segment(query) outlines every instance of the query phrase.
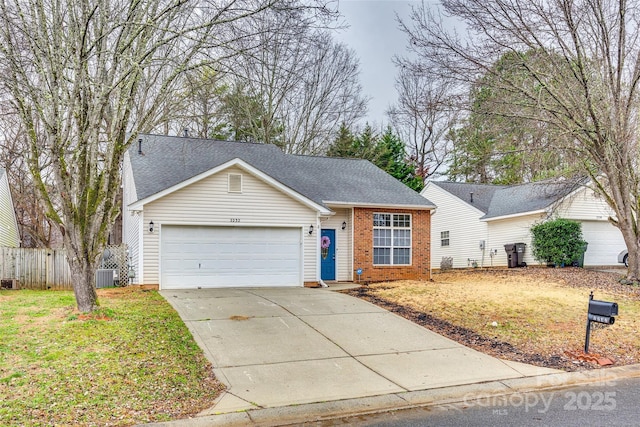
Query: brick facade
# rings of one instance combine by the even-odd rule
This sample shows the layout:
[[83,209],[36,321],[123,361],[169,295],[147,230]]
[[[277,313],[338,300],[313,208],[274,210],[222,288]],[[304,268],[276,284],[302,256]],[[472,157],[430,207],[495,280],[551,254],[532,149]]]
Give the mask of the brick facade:
[[[427,210],[407,210],[372,208],[354,208],[353,218],[354,234],[353,266],[354,270],[353,277],[357,278],[356,270],[360,268],[363,270],[360,280],[366,282],[373,282],[399,280],[430,280],[430,226],[431,212]],[[412,264],[408,266],[373,266],[373,213],[388,213],[411,214],[412,226]]]

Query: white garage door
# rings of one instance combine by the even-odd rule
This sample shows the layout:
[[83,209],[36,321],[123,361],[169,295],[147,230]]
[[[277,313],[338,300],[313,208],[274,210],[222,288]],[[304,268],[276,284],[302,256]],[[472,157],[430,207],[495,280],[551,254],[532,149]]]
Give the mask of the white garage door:
[[588,242],[588,245],[584,262],[586,266],[594,266],[617,265],[617,255],[626,248],[622,235],[619,230],[608,222],[600,221],[582,221],[582,231],[584,240]]
[[289,228],[233,227],[162,226],[160,251],[161,287],[165,289],[228,287],[292,286],[301,286],[301,229]]

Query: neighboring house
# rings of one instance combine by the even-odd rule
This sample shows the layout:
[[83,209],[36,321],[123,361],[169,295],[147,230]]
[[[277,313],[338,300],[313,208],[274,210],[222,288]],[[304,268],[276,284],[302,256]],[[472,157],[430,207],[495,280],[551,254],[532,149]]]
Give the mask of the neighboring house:
[[18,227],[12,198],[9,185],[8,177],[5,169],[0,168],[0,246],[9,247],[20,247],[20,239]]
[[555,183],[545,182],[506,186],[429,181],[421,194],[437,206],[432,218],[431,267],[439,269],[444,258],[452,258],[454,268],[463,268],[477,266],[508,266],[505,244],[526,243],[524,261],[529,265],[539,264],[532,256],[530,227],[551,218],[564,218],[579,221],[582,225],[583,239],[589,243],[584,259],[584,266],[617,265],[617,254],[626,247],[621,232],[609,222],[608,218],[615,216],[607,204],[586,186],[577,186],[571,183]]
[[433,204],[366,160],[288,155],[273,145],[219,141],[170,136],[140,135],[138,142],[132,145],[125,155],[123,170],[123,242],[128,245],[136,276],[133,283],[157,284],[163,289],[181,288],[255,286],[310,286],[329,281],[416,279],[428,280],[430,276],[430,220]]

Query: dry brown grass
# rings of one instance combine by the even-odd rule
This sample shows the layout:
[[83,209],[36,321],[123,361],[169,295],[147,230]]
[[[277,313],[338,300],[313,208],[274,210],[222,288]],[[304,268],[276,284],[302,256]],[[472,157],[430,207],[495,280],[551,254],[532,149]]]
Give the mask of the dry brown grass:
[[[617,365],[640,363],[640,289],[618,284],[619,275],[572,268],[565,269],[527,268],[529,269],[483,271],[478,270],[446,272],[435,274],[432,282],[402,281],[369,285],[364,294],[411,309],[414,318],[418,312],[475,333],[492,342],[508,343],[531,358],[514,357],[521,360],[536,361],[535,356],[542,356],[543,364],[567,368],[572,363],[564,354],[565,350],[575,351],[584,348],[587,309],[590,290],[594,290],[595,299],[618,302],[620,313],[613,326],[592,329],[590,352],[611,358]],[[510,359],[508,352],[500,351],[501,346],[491,345],[481,350]],[[427,322],[426,326],[438,330],[438,322]],[[470,339],[465,344],[473,346],[476,338]],[[458,339],[465,340],[463,333]]]

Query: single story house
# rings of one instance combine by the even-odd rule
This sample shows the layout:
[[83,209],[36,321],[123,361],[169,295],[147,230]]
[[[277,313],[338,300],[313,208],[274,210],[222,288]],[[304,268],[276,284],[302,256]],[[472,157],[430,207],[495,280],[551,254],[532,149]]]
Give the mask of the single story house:
[[5,168],[0,168],[0,246],[7,247],[20,247],[20,236],[10,188],[7,174]]
[[508,256],[504,246],[508,244],[525,243],[524,261],[529,265],[540,264],[532,256],[530,227],[551,218],[564,218],[579,221],[582,225],[583,238],[588,244],[584,259],[584,266],[598,266],[617,265],[617,255],[626,247],[621,233],[608,219],[615,216],[610,207],[587,186],[568,182],[545,182],[506,186],[434,181],[428,181],[421,194],[438,206],[432,217],[431,266],[438,270],[443,262],[452,261],[452,268],[499,266],[508,266]]
[[135,275],[134,284],[158,284],[161,289],[258,286],[317,286],[329,281],[375,281],[430,278],[430,221],[433,204],[368,161],[286,154],[274,145],[234,142],[144,134],[126,151],[123,167],[123,242],[127,244]]

